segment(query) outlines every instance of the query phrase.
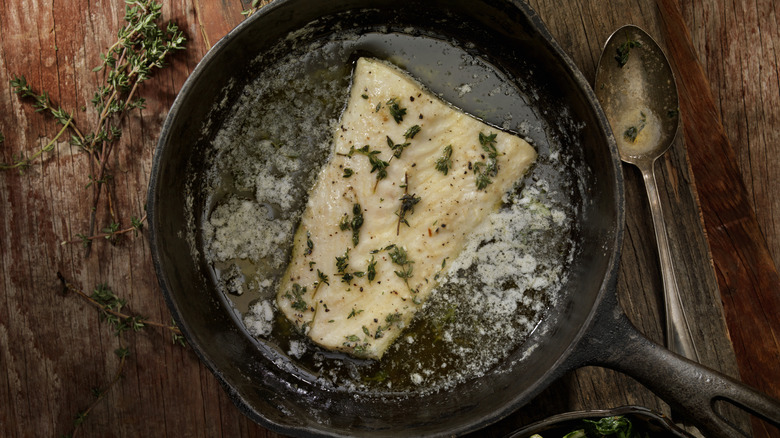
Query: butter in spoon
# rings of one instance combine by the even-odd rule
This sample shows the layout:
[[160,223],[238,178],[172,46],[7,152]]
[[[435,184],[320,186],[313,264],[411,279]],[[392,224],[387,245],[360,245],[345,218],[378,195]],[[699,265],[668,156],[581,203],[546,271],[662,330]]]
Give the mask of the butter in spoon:
[[672,351],[699,363],[699,356],[693,341],[689,321],[684,310],[677,285],[666,228],[654,173],[654,162],[667,151],[675,139],[680,121],[676,83],[667,59],[658,45],[645,31],[633,25],[627,25],[614,32],[607,41],[597,67],[594,90],[610,122],[622,160],[638,167],[641,172],[646,188],[653,220],[663,281],[666,325],[666,346]]

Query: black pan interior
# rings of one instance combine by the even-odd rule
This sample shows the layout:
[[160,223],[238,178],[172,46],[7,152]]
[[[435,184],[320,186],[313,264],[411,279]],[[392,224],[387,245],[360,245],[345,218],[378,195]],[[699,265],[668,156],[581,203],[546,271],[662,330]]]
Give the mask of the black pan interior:
[[[586,326],[594,306],[614,278],[622,221],[622,181],[613,140],[590,88],[527,5],[518,2],[442,1],[415,2],[410,0],[376,1],[334,0],[328,1],[278,0],[234,30],[210,51],[184,86],[167,119],[156,152],[149,192],[148,210],[152,251],[161,287],[173,314],[194,350],[219,379],[238,407],[254,420],[274,430],[289,434],[396,436],[401,430],[406,435],[450,435],[472,431],[495,421],[524,404],[565,371],[562,365]],[[449,391],[421,396],[409,394],[378,397],[328,390],[305,382],[277,365],[280,353],[263,346],[246,333],[214,284],[202,257],[193,257],[188,236],[196,219],[189,212],[202,210],[205,199],[186,200],[187,182],[197,177],[218,125],[213,122],[226,114],[246,83],[252,80],[264,64],[290,51],[292,42],[345,38],[368,31],[449,39],[512,77],[524,77],[533,83],[534,106],[553,128],[566,154],[575,164],[580,193],[578,247],[564,295],[528,340],[535,348],[521,349],[495,372]]]

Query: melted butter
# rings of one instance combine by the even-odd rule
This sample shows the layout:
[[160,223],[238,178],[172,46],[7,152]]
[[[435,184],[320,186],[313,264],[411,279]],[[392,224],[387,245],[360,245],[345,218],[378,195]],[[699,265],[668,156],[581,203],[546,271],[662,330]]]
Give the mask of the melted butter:
[[657,115],[649,108],[645,106],[640,106],[622,111],[616,115],[615,119],[610,121],[616,137],[616,141],[621,153],[631,156],[637,156],[646,154],[651,152],[657,148],[661,139],[662,134],[660,121]]

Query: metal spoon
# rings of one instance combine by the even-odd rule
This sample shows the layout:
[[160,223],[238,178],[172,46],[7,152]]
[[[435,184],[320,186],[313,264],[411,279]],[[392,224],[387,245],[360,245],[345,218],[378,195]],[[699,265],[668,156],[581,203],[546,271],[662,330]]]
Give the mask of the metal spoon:
[[658,45],[646,32],[635,26],[629,25],[620,28],[610,36],[606,43],[597,68],[594,90],[611,124],[622,160],[637,166],[641,171],[645,184],[653,219],[663,280],[666,317],[666,344],[669,349],[698,363],[699,357],[693,341],[690,326],[678,291],[665,224],[653,168],[656,159],[665,153],[674,141],[679,125],[678,98],[675,80],[667,59]]

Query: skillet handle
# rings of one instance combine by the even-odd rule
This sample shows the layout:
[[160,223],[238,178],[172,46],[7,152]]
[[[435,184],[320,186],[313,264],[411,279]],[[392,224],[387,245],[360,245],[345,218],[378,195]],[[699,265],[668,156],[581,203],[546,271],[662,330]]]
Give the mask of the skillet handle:
[[715,402],[719,400],[726,401],[775,425],[780,428],[780,402],[734,379],[679,356],[649,340],[634,327],[623,312],[615,305],[611,310],[598,314],[590,334],[580,346],[578,360],[588,364],[602,366],[622,372],[636,379],[668,403],[673,409],[687,414],[707,437],[730,437],[747,435],[717,413],[714,409]]

